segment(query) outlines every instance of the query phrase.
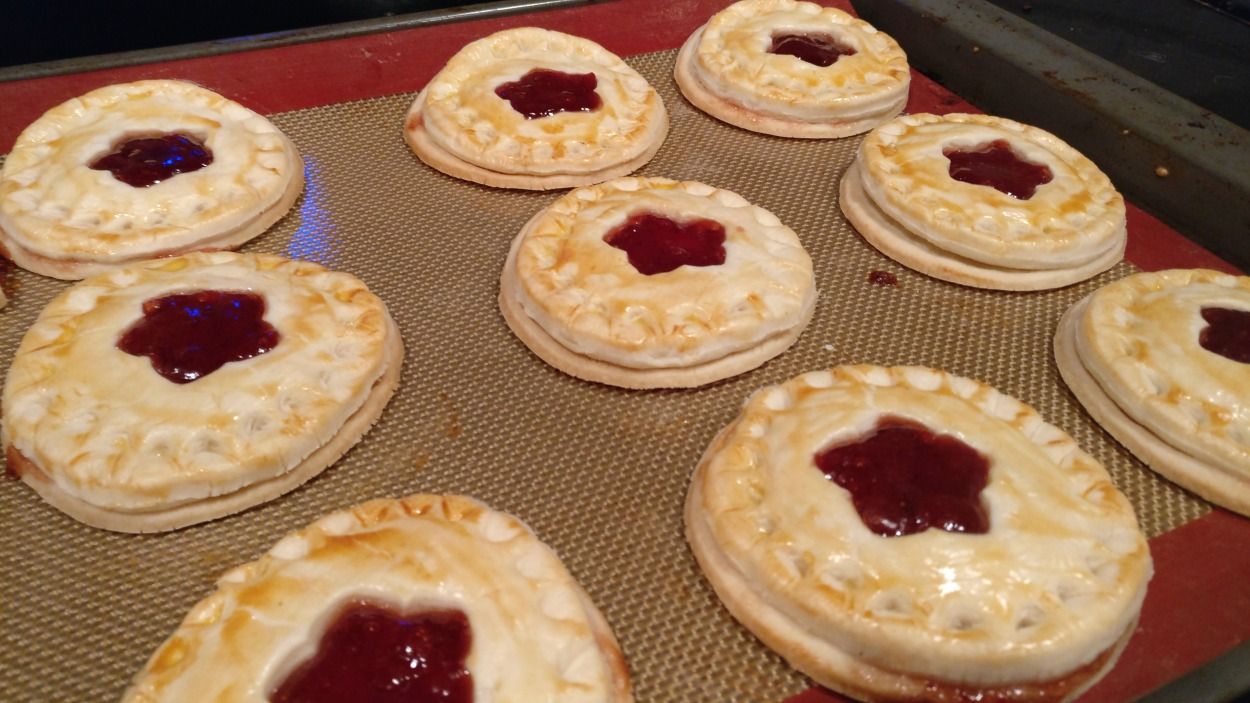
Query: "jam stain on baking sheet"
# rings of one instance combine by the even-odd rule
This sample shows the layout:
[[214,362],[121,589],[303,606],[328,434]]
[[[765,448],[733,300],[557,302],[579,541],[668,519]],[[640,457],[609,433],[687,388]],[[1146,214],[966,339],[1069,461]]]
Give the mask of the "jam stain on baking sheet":
[[882,286],[898,286],[898,279],[896,275],[889,272],[877,270],[873,270],[868,274],[867,281],[871,284]]
[[1033,196],[1038,186],[1048,183],[1053,179],[1053,174],[1047,166],[1023,160],[1011,148],[1005,140],[996,140],[987,144],[971,148],[948,147],[942,152],[950,160],[949,173],[952,179],[972,184],[990,186],[1003,193],[1020,200],[1027,200]]
[[681,223],[664,216],[651,213],[634,214],[624,223],[606,234],[603,239],[608,245],[627,252],[629,263],[643,275],[653,275],[674,270],[684,265],[704,267],[724,264],[726,255],[724,244],[726,234],[723,225],[708,219],[697,219]]
[[989,528],[988,515],[980,499],[980,493],[988,483],[989,459],[953,435],[938,435],[922,424],[906,419],[888,415],[880,418],[873,430],[864,437],[820,451],[814,457],[815,466],[830,479],[851,493],[853,503],[863,522],[873,532],[886,538],[918,533],[933,527],[950,532],[985,533]]
[[136,188],[143,188],[151,186],[179,174],[198,170],[214,162],[212,153],[202,142],[188,135],[175,133],[160,136],[131,139],[117,146],[114,151],[99,158],[89,165],[93,170],[109,170],[115,178]]
[[367,601],[350,602],[337,614],[322,636],[316,653],[301,664],[279,684],[269,698],[272,703],[343,703],[347,701],[366,701],[374,703],[470,703],[473,699],[473,678],[465,666],[473,635],[466,615],[458,610],[440,610],[401,612]]
[[842,57],[856,54],[855,49],[839,42],[831,35],[820,33],[795,34],[791,33],[778,33],[772,35],[772,41],[768,53],[793,56],[805,62],[821,67],[829,67]]
[[561,112],[587,112],[597,110],[601,105],[601,99],[596,92],[597,78],[594,73],[573,74],[547,69],[533,69],[517,80],[498,86],[495,91],[497,96],[509,102],[514,109],[529,119],[541,118]]
[[227,363],[256,357],[275,348],[280,340],[280,333],[264,320],[265,301],[259,294],[245,292],[228,292],[208,290],[149,299],[142,304],[143,317],[126,330],[116,344],[120,350],[136,356],[148,356],[155,371],[176,384],[189,383],[215,371]]
[[1202,307],[1201,312],[1202,317],[1209,324],[1199,332],[1199,343],[1204,349],[1241,363],[1250,364],[1250,311],[1237,310],[1217,307]]

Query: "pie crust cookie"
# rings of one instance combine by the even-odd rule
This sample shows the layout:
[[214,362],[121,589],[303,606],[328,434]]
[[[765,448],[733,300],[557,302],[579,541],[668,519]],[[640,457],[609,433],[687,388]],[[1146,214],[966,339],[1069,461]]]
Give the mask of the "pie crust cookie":
[[1205,320],[1204,311],[1224,309],[1238,316],[1243,348],[1250,342],[1250,278],[1197,268],[1135,274],[1106,285],[1072,307],[1060,321],[1054,344],[1057,364],[1064,380],[1095,420],[1147,465],[1170,480],[1225,508],[1250,516],[1250,355],[1239,361],[1211,350],[1200,341],[1217,330],[1218,321]]
[[518,519],[465,497],[418,495],[400,499],[375,500],[322,518],[308,527],[285,537],[258,560],[235,568],[219,578],[216,591],[192,608],[180,627],[154,654],[123,697],[126,703],[201,700],[268,703],[272,692],[302,660],[312,657],[331,614],[347,601],[364,599],[403,609],[454,608],[466,614],[473,640],[465,665],[472,677],[473,700],[503,703],[626,703],[633,700],[624,658],[606,621],[554,552]]
[[[626,388],[695,387],[751,370],[790,348],[810,319],[817,299],[811,261],[797,235],[766,210],[752,205],[739,195],[693,181],[628,177],[572,191],[532,218],[513,241],[501,278],[500,307],[508,326],[539,358],[574,377]],[[626,251],[608,244],[605,238],[648,213],[680,224],[709,220],[724,227],[723,263],[714,266],[685,265],[649,276],[636,269]]]
[[[303,163],[293,143],[267,119],[229,99],[191,83],[172,80],[147,80],[103,87],[52,108],[23,131],[0,171],[0,252],[20,266],[37,273],[66,280],[78,279],[138,260],[208,249],[232,249],[261,234],[289,210],[303,189]],[[196,170],[182,172],[145,187],[132,186],[106,170],[93,169],[90,165],[132,139],[181,134],[200,141],[209,151],[212,162]]]
[[[540,190],[566,188],[596,183],[631,173],[649,161],[658,150],[668,131],[668,116],[660,96],[644,78],[615,55],[588,39],[540,28],[526,27],[501,31],[468,44],[420,91],[405,120],[404,137],[420,160],[450,176],[494,187]],[[600,103],[591,109],[567,109],[529,119],[496,91],[527,78],[532,72],[555,72],[576,78],[594,74],[593,99]]]
[[[972,287],[1020,291],[1056,288],[1084,280],[1110,268],[1122,258],[1126,240],[1125,206],[1122,197],[1095,164],[1049,132],[1003,118],[968,114],[902,116],[868,134],[840,184],[840,206],[847,219],[871,245],[901,264],[935,278]],[[1006,147],[1017,162],[1047,172],[1050,178],[1024,199],[994,187],[955,179],[949,152],[974,152],[995,146]]]
[[[11,365],[3,393],[3,442],[9,467],[51,505],[92,526],[126,532],[164,531],[220,517],[275,498],[310,479],[343,455],[375,422],[398,383],[403,350],[398,331],[384,304],[357,278],[310,263],[265,255],[216,252],[142,262],[97,275],[67,289],[47,306],[24,337]],[[264,300],[263,319],[280,337],[268,352],[225,364],[190,382],[175,382],[157,372],[151,357],[123,352],[118,342],[147,317],[145,303],[197,291],[244,291]]]
[[[822,685],[865,700],[1072,700],[1111,668],[1134,629],[1153,566],[1129,502],[1115,489],[1105,469],[1062,431],[1044,421],[1033,409],[979,382],[922,367],[846,366],[809,373],[751,395],[738,418],[717,436],[695,470],[685,508],[686,534],[701,568],[730,612],[772,649]],[[917,423],[947,440],[962,441],[988,460],[988,478],[977,498],[989,517],[984,534],[969,534],[933,528],[888,538],[866,527],[849,492],[817,468],[816,454],[870,437],[885,416]]]
[[[841,10],[793,0],[741,0],[719,12],[689,37],[677,56],[674,77],[684,96],[696,107],[718,119],[741,128],[774,136],[798,138],[837,138],[863,133],[898,115],[907,102],[910,72],[905,53],[890,36]],[[776,39],[789,36],[813,39],[837,46],[844,55],[824,66],[790,55],[769,52]]]

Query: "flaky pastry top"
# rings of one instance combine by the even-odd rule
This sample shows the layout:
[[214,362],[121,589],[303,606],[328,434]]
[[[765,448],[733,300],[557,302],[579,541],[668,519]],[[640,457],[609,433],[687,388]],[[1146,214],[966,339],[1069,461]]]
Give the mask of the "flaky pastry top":
[[[674,368],[708,362],[748,348],[806,321],[816,294],[811,261],[797,235],[766,210],[752,205],[739,195],[697,182],[654,178],[627,177],[571,191],[532,219],[514,241],[518,297],[525,311],[553,338],[574,352],[629,368]],[[710,218],[725,229],[725,263],[703,267],[685,265],[666,273],[643,275],[630,264],[627,253],[604,242],[604,237],[636,214],[653,213],[680,222]]]
[[[9,371],[3,394],[3,440],[37,464],[65,493],[105,509],[132,512],[161,509],[230,492],[286,472],[327,441],[362,404],[384,369],[385,342],[396,332],[384,305],[358,278],[313,264],[266,255],[214,252],[132,264],[79,282],[52,300],[24,336]],[[120,336],[143,316],[142,307],[146,300],[200,290],[245,291],[261,295],[267,304],[263,319],[279,331],[281,341],[269,352],[224,366],[192,382],[178,385],[155,372],[148,357],[131,355],[116,347]]]
[[[666,111],[658,94],[644,78],[615,55],[588,39],[540,28],[526,27],[501,31],[470,43],[454,55],[419,95],[412,111],[419,112],[429,137],[442,148],[462,160],[493,171],[512,174],[544,175],[593,172],[639,158],[666,129]],[[574,74],[594,73],[601,105],[592,111],[567,111],[528,120],[495,92],[500,85],[518,80],[535,68]]]
[[[1122,197],[1095,164],[1054,135],[1041,129],[999,117],[968,114],[915,114],[900,117],[872,131],[861,144],[858,159],[862,167],[864,189],[876,205],[910,231],[945,250],[987,264],[1023,269],[1063,269],[1089,262],[1116,245],[1125,235],[1125,207]],[[957,181],[949,175],[950,160],[942,153],[947,148],[976,148],[1002,139],[1024,160],[1049,167],[1053,180],[1037,187],[1033,196],[1023,201],[989,186]]]
[[[911,77],[905,53],[893,39],[866,22],[840,10],[794,0],[740,0],[714,15],[702,29],[695,52],[695,74],[713,93],[753,111],[780,118],[812,122],[852,119],[876,114],[905,99]],[[825,67],[814,65],[792,56],[768,53],[774,33],[826,34],[856,51]]]
[[376,500],[323,517],[305,529],[287,535],[258,560],[229,570],[218,581],[216,591],[193,607],[179,628],[153,655],[123,698],[126,703],[203,700],[262,703],[296,665],[313,654],[328,620],[343,603],[357,599],[379,601],[403,610],[457,608],[466,614],[472,631],[472,645],[465,665],[473,677],[474,700],[486,703],[600,703],[629,700],[622,662],[614,641],[602,648],[594,625],[597,612],[557,557],[521,520],[464,497],[418,495],[396,500]]
[[[880,668],[957,683],[991,685],[1051,680],[1085,665],[1114,644],[1137,615],[1152,568],[1149,552],[1132,510],[1100,464],[1028,406],[981,383],[923,367],[847,366],[810,373],[756,392],[702,460],[703,513],[714,539],[753,590],[809,633]],[[991,525],[985,534],[950,533],[936,528],[901,537],[881,537],[866,528],[847,491],[826,477],[813,462],[817,451],[867,435],[882,415],[908,418],[940,434],[953,435],[990,459],[989,482],[981,494]]]
[[1091,295],[1084,315],[1078,322],[1076,339],[1081,361],[1102,388],[1126,414],[1187,454],[1241,476],[1250,477],[1250,366],[1205,349],[1198,341],[1203,329],[1208,326],[1201,313],[1206,306],[1250,312],[1250,278],[1201,269],[1176,269],[1132,275],[1109,284]]
[[[301,164],[294,145],[266,118],[216,93],[185,81],[146,80],[103,87],[52,108],[23,131],[0,171],[0,227],[24,248],[47,258],[123,261],[179,249],[234,231],[279,202]],[[181,173],[149,187],[134,187],[115,178],[109,171],[92,169],[88,166],[129,139],[180,132],[197,138],[212,151],[213,162],[199,170]]]

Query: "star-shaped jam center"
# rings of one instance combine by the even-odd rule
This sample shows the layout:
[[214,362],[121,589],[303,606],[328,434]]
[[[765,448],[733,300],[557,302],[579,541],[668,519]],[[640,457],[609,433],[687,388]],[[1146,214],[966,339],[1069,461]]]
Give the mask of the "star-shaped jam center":
[[681,222],[654,213],[641,213],[634,215],[604,236],[604,241],[611,246],[626,252],[631,265],[643,275],[652,275],[668,272],[684,265],[704,267],[724,264],[726,255],[724,244],[726,236],[724,226],[710,219],[697,219]]
[[342,703],[346,701],[367,701],[371,703],[473,703],[473,679],[465,664],[473,639],[467,616],[459,610],[436,610],[400,612],[376,603],[360,600],[349,603],[336,615],[322,636],[316,653],[301,664],[279,684],[269,698],[272,703]]
[[984,533],[989,530],[989,516],[979,496],[988,483],[989,459],[953,435],[936,434],[920,423],[889,415],[880,418],[871,432],[858,439],[822,450],[814,456],[814,465],[830,479],[850,492],[853,504],[865,525],[873,532],[884,537],[897,537],[921,532],[932,527],[950,532]]
[[275,348],[280,340],[280,333],[262,318],[266,308],[264,298],[255,293],[204,290],[170,295],[146,300],[142,306],[143,316],[124,332],[116,344],[119,349],[132,355],[149,357],[154,370],[169,381],[180,384],[190,383],[221,368],[225,364],[258,356]]

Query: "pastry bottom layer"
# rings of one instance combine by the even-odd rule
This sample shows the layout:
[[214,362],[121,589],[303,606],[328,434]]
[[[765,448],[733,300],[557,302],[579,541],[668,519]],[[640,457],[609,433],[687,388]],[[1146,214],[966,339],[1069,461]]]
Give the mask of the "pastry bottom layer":
[[1088,304],[1088,296],[1071,307],[1060,320],[1054,339],[1054,354],[1061,377],[1089,414],[1118,441],[1157,473],[1208,500],[1243,515],[1250,516],[1250,480],[1193,457],[1172,446],[1124,412],[1102,388],[1096,379],[1083,365],[1077,345],[1077,330]]
[[1084,264],[1070,268],[1025,270],[996,266],[979,262],[948,252],[913,234],[879,208],[863,188],[862,171],[857,159],[848,169],[840,183],[839,205],[847,219],[867,242],[887,256],[912,269],[937,279],[977,288],[1016,291],[1029,291],[1059,288],[1088,279],[1112,267],[1122,259],[1127,237],[1122,235],[1111,247]]
[[275,477],[248,485],[230,493],[179,504],[169,508],[139,512],[118,511],[90,503],[63,490],[49,477],[45,469],[10,445],[7,449],[8,471],[15,473],[49,504],[76,519],[94,527],[127,533],[150,533],[168,531],[230,515],[271,500],[301,485],[335,462],[359,441],[380,416],[399,383],[404,350],[398,330],[392,321],[389,327],[383,372],[374,383],[360,408],[345,420],[337,433],[293,468]]

